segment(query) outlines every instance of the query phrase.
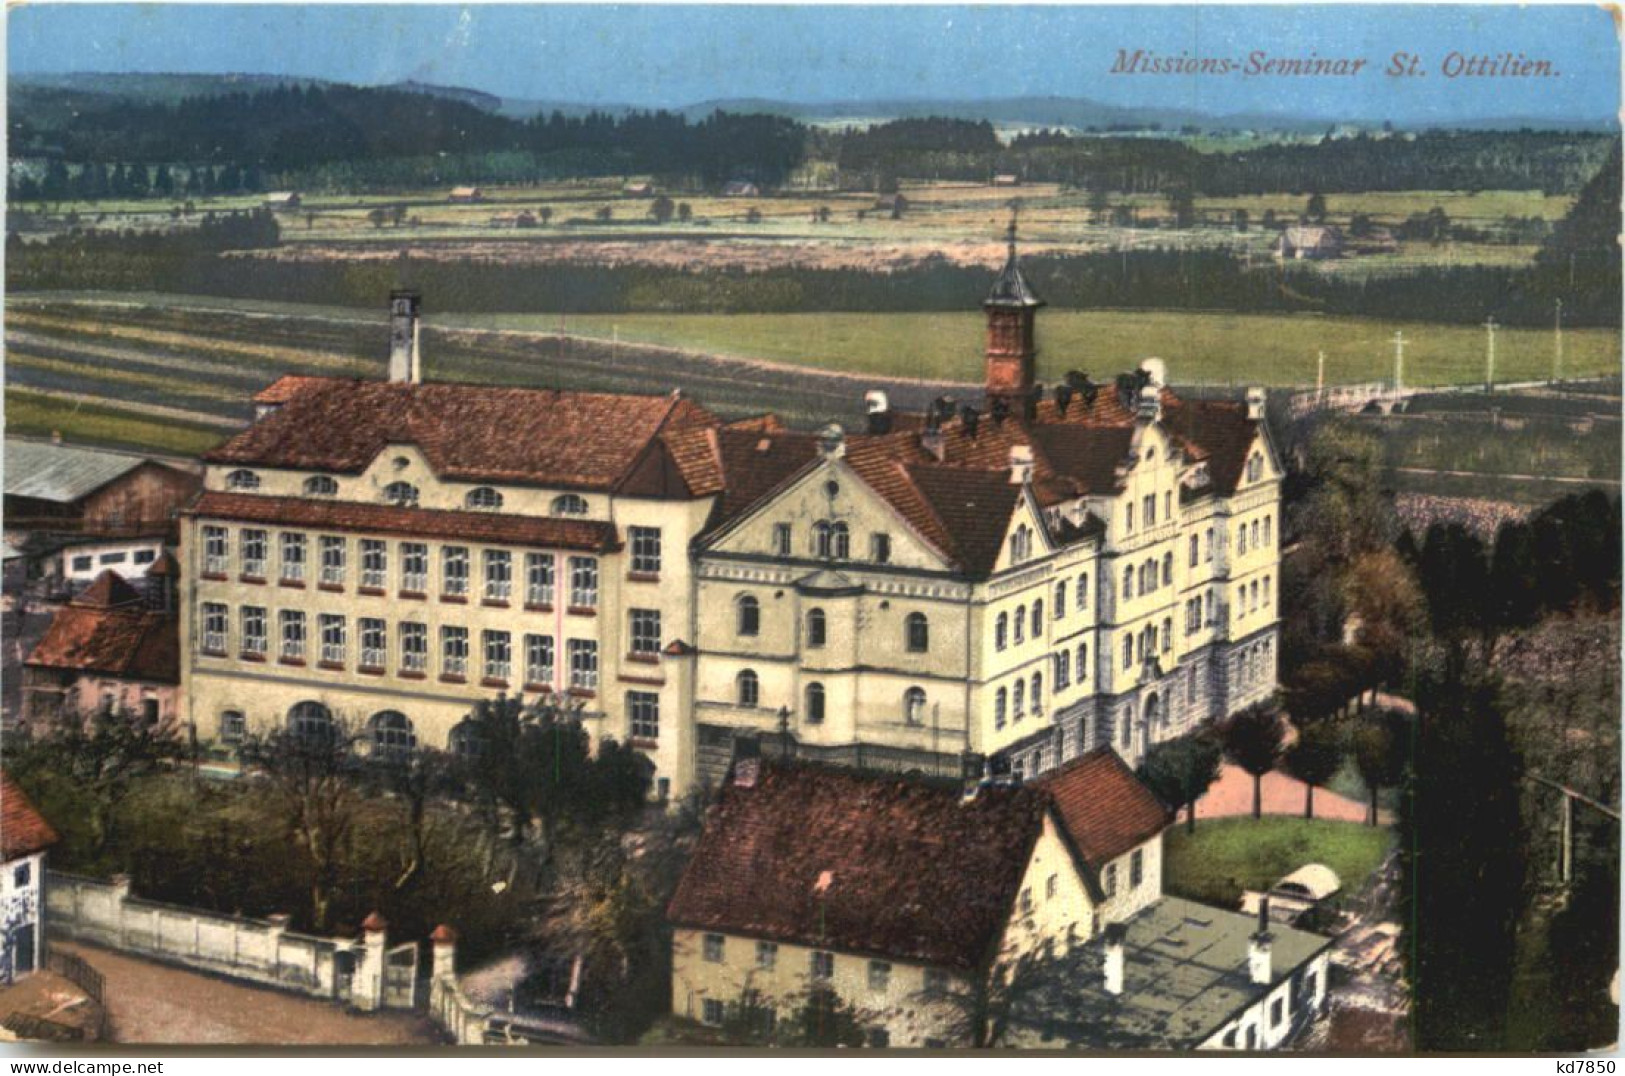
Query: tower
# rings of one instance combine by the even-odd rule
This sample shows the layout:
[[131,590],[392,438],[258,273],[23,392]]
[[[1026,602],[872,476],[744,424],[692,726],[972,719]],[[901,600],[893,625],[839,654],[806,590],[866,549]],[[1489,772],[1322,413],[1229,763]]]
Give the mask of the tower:
[[391,382],[416,384],[421,381],[421,360],[419,348],[419,316],[421,297],[417,291],[396,290],[391,292],[390,307],[390,351],[388,377]]
[[1045,304],[1032,290],[1021,274],[1016,246],[1016,224],[1013,217],[1007,231],[1008,253],[1006,262],[983,305],[987,318],[987,332],[985,358],[985,385],[988,399],[1001,398],[1012,403],[1029,395],[1034,384],[1036,351],[1034,333],[1036,311]]

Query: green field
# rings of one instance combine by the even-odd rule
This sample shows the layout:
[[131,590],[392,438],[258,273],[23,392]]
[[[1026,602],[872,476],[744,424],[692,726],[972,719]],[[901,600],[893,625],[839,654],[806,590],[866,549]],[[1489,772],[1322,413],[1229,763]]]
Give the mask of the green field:
[[59,433],[70,443],[102,445],[165,452],[192,457],[221,443],[226,432],[181,424],[111,407],[92,405],[76,405],[10,385],[5,392],[5,427],[8,434],[43,436]]
[[1170,829],[1164,837],[1164,889],[1169,892],[1214,904],[1236,906],[1244,889],[1264,890],[1288,873],[1308,863],[1323,863],[1340,877],[1345,895],[1355,893],[1382,861],[1394,843],[1390,829],[1355,823],[1272,816],[1256,820],[1249,817],[1199,821],[1195,834],[1187,834],[1182,826]]
[[[1402,329],[1406,335],[1405,380],[1417,386],[1471,383],[1483,378],[1486,333],[1476,328],[1313,316],[1117,311],[1050,311],[1039,317],[1039,378],[1052,382],[1075,368],[1104,379],[1152,355],[1166,359],[1174,384],[1314,385],[1317,349],[1326,352],[1325,378],[1330,385],[1391,377],[1393,370],[1393,333]],[[702,315],[441,315],[435,320],[448,325],[528,331],[570,333],[677,347],[717,354],[886,376],[970,381],[980,379],[983,317],[980,312]],[[1501,330],[1497,336],[1497,379],[1503,382],[1542,379],[1552,371],[1553,333],[1541,330]],[[1570,378],[1620,372],[1620,334],[1606,329],[1565,332],[1563,365]]]

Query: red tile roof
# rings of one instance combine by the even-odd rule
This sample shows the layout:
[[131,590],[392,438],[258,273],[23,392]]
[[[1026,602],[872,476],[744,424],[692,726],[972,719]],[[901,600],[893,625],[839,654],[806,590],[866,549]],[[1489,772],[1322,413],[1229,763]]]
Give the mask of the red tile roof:
[[967,802],[955,786],[813,766],[755,760],[740,763],[738,773],[757,768],[750,788],[732,780],[707,818],[705,829],[667,910],[674,925],[964,969],[980,968],[997,946],[1049,807],[1047,797],[1031,788],[987,787]]
[[1096,873],[1112,860],[1159,835],[1173,820],[1173,816],[1111,747],[1099,747],[1037,780],[1034,784],[1052,797],[1066,832],[1079,856]]
[[177,618],[145,608],[138,593],[109,569],[56,615],[25,663],[32,667],[96,673],[150,683],[173,684],[179,683],[179,643]]
[[60,838],[50,825],[38,812],[26,795],[10,776],[0,770],[0,861],[8,862],[38,853],[57,843]]
[[304,527],[353,532],[402,535],[558,549],[571,549],[604,552],[620,548],[614,524],[606,521],[527,516],[488,512],[428,509],[211,491],[203,493],[188,512],[198,518]]
[[614,490],[626,481],[660,432],[714,424],[718,421],[701,407],[677,396],[626,395],[445,383],[414,384],[327,378],[283,378],[256,397],[259,402],[280,404],[276,410],[204,457],[208,462],[359,473],[390,444],[417,445],[439,477],[462,480],[537,484],[581,489]]

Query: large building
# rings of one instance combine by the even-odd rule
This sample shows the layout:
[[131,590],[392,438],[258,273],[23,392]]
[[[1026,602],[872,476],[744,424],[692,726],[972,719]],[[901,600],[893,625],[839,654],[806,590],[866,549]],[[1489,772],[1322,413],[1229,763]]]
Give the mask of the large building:
[[1240,401],[1186,401],[1168,389],[1158,360],[1103,386],[1075,374],[1047,395],[1035,382],[1037,299],[1020,271],[1014,245],[990,295],[983,406],[938,402],[926,415],[896,412],[875,392],[864,431],[792,432],[770,415],[727,424],[681,396],[629,396],[422,382],[415,295],[394,297],[389,381],[286,377],[259,395],[257,423],[205,457],[204,491],[183,522],[183,694],[200,738],[343,719],[383,745],[459,746],[455,730],[474,700],[500,690],[565,693],[579,700],[590,732],[633,742],[650,756],[666,792],[721,778],[741,747],[876,768],[956,773],[966,766],[1036,775],[1099,745],[1137,761],[1148,744],[1267,697],[1274,689],[1279,469],[1263,423],[1261,390]]

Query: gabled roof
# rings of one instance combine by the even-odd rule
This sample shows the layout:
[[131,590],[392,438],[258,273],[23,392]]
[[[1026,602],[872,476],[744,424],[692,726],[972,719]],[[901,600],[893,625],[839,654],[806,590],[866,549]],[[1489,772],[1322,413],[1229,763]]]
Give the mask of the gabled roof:
[[442,383],[411,383],[304,377],[282,379],[256,397],[257,402],[279,404],[276,410],[203,457],[213,463],[359,473],[390,445],[415,444],[440,478],[613,491],[629,479],[661,432],[715,424],[717,420],[697,404],[675,395],[629,395]]
[[53,828],[39,813],[27,796],[9,775],[0,770],[0,861],[8,862],[38,853],[57,843],[59,838]]
[[1111,747],[1098,747],[1037,780],[1036,785],[1052,796],[1064,828],[1079,855],[1097,874],[1106,864],[1159,835],[1172,821],[1174,817]]
[[146,609],[138,592],[108,569],[88,588],[58,612],[25,662],[31,667],[100,674],[150,683],[173,684],[179,683],[179,652],[178,621],[175,616]]
[[967,801],[953,785],[800,764],[744,761],[706,820],[705,829],[667,910],[674,925],[963,969],[980,968],[1000,939],[1049,807],[1046,795],[1030,788],[986,787]]
[[70,504],[144,465],[163,466],[138,456],[66,445],[35,442],[8,438],[4,442],[4,491],[7,496],[20,496],[57,503]]

